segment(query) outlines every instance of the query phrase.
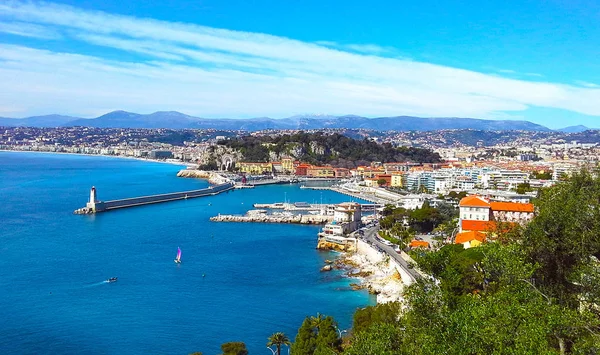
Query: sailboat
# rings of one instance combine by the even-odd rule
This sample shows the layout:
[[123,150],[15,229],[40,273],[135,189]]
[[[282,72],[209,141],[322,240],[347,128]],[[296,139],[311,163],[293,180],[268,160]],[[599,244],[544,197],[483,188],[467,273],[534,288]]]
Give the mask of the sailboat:
[[176,263],[181,263],[181,249],[178,247],[177,255],[175,260],[173,261]]

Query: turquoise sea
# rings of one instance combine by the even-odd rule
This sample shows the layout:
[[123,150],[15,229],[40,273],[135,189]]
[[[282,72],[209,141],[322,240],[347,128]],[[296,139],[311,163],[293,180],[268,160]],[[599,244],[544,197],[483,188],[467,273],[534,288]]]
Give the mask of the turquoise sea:
[[[73,215],[73,210],[85,205],[91,185],[97,186],[99,200],[106,200],[207,187],[206,181],[175,177],[180,166],[114,158],[51,154],[0,152],[0,354],[187,354],[200,350],[206,355],[219,354],[221,342],[245,341],[251,354],[272,354],[265,346],[269,334],[281,330],[293,338],[304,317],[318,312],[334,316],[343,330],[349,328],[354,309],[374,303],[374,298],[361,291],[351,291],[348,286],[351,281],[337,272],[319,273],[325,260],[335,255],[315,250],[317,227],[292,225],[225,223],[210,222],[209,217],[221,213],[243,214],[257,202],[321,202],[343,202],[350,198],[330,191],[301,190],[297,185],[266,186],[202,198],[119,210],[96,215]],[[173,261],[178,247],[182,249],[182,265],[176,265]],[[108,284],[102,281],[117,276],[118,282]]]

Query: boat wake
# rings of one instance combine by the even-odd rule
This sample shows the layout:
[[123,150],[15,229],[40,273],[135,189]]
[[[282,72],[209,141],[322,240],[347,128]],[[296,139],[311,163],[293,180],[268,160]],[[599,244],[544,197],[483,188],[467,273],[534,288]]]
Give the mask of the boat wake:
[[82,287],[86,288],[95,287],[105,284],[110,283],[107,280],[103,280],[105,281],[98,282],[91,284],[89,284]]

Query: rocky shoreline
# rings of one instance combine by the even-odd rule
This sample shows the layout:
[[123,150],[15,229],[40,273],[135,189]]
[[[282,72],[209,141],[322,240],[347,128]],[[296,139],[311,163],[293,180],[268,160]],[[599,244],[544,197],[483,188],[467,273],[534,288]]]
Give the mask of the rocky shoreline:
[[329,271],[333,269],[343,270],[348,277],[359,279],[359,282],[350,284],[353,290],[359,290],[366,289],[369,293],[377,295],[377,303],[384,303],[401,301],[403,292],[405,287],[402,282],[402,278],[395,266],[388,258],[382,258],[382,260],[372,260],[366,255],[356,252],[351,253],[343,253],[334,261],[325,265],[320,271]]

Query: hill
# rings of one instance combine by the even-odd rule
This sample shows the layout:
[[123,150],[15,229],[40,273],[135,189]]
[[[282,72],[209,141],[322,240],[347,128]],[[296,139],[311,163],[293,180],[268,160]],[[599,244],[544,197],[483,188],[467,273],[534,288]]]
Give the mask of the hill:
[[30,127],[57,127],[62,126],[79,118],[75,117],[53,114],[52,115],[34,116],[20,119],[0,117],[0,126],[15,127],[13,126]]
[[583,132],[587,130],[589,130],[591,129],[583,125],[574,125],[576,126],[571,126],[559,129],[558,130],[558,131],[566,133],[578,133]]
[[20,119],[0,118],[0,126],[27,126],[44,127],[67,126],[79,126],[105,128],[136,128],[207,129],[255,131],[269,129],[315,129],[338,128],[382,130],[411,131],[432,131],[446,129],[469,129],[489,131],[498,130],[552,131],[546,127],[527,121],[497,120],[489,120],[470,118],[428,118],[404,116],[369,118],[351,115],[339,116],[305,115],[276,119],[266,117],[243,119],[214,118],[210,119],[192,116],[174,111],[161,111],[150,114],[141,114],[118,110],[92,119],[86,119],[67,116],[53,115],[32,117]]

